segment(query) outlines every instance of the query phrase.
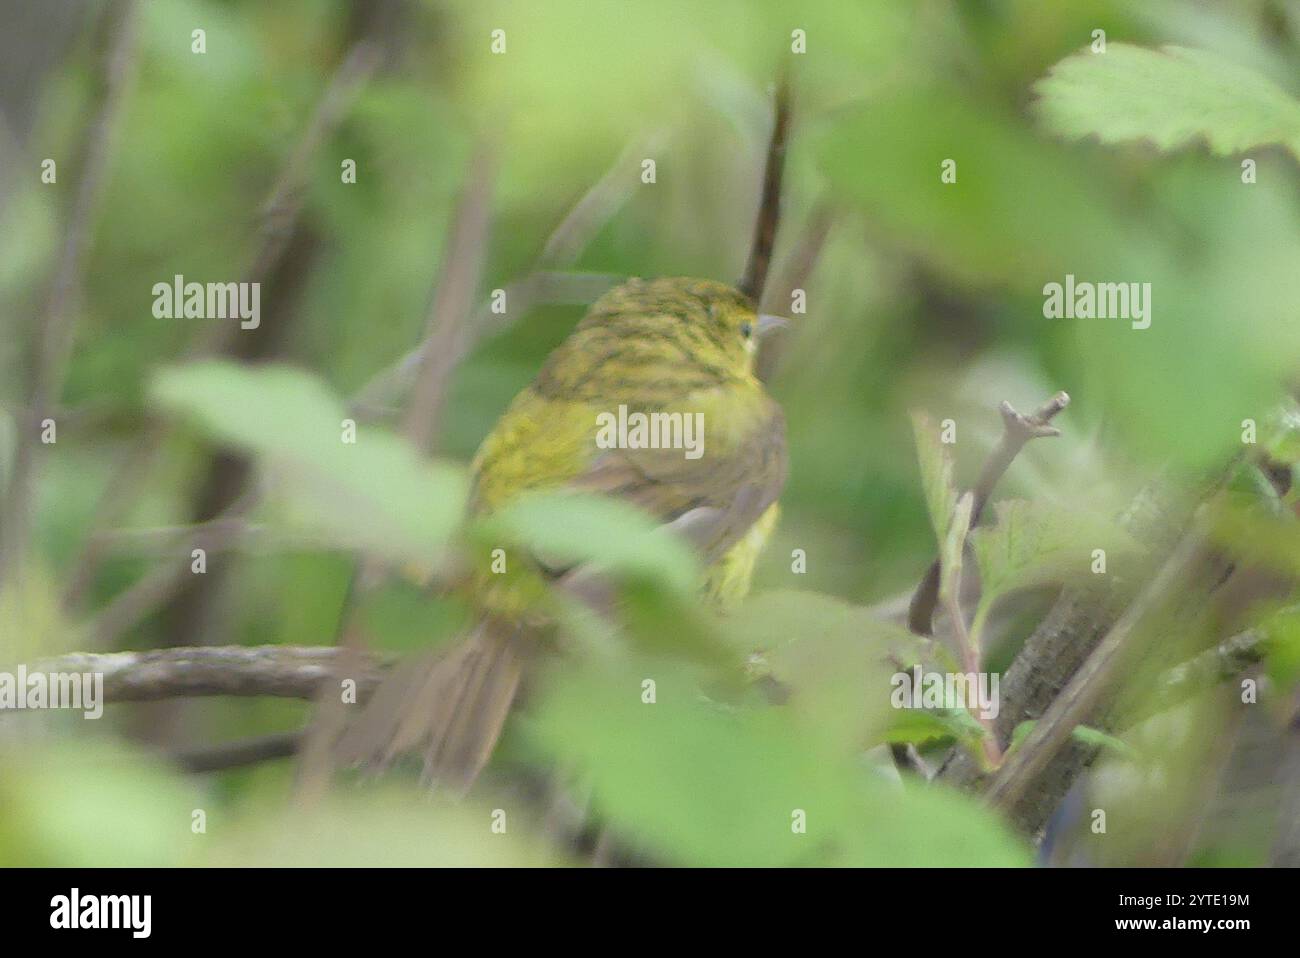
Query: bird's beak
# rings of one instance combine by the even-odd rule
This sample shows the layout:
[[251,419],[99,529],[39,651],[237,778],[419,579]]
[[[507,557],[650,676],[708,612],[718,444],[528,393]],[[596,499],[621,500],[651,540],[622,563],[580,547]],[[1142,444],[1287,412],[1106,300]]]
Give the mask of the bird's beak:
[[761,339],[775,330],[787,328],[790,324],[786,318],[771,314],[758,314],[756,325],[756,338]]

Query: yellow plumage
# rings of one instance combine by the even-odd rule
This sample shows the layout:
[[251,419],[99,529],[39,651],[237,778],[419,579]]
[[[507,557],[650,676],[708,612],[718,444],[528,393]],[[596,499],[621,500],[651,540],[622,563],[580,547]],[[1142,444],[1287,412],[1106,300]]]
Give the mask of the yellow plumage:
[[[774,525],[778,514],[775,500],[785,479],[784,418],[754,374],[757,317],[751,302],[730,287],[702,279],[630,280],[599,299],[570,338],[551,355],[537,380],[515,398],[475,456],[473,510],[490,513],[526,491],[573,486],[628,498],[661,521],[670,523],[695,508],[720,509],[719,528],[706,549],[705,597],[726,606],[747,593],[755,561]],[[597,417],[622,406],[632,411],[702,415],[705,449],[700,459],[686,459],[681,450],[604,450],[597,446]]]
[[[778,519],[777,499],[786,478],[784,417],[753,373],[760,320],[751,301],[727,285],[704,280],[677,278],[623,283],[596,302],[568,339],[551,354],[534,382],[516,397],[482,445],[473,462],[472,513],[489,514],[529,491],[570,488],[622,498],[684,535],[703,556],[705,572],[700,591],[707,601],[724,608],[747,594],[756,560]],[[544,577],[560,574],[538,561],[504,576],[476,575],[475,595],[483,620],[468,639],[430,663],[422,681],[404,678],[392,696],[381,688],[345,753],[354,760],[374,757],[381,761],[421,743],[426,747],[426,766],[434,778],[468,783],[488,759],[530,651],[525,614],[536,603]],[[622,406],[628,413],[697,415],[703,429],[702,454],[692,459],[680,448],[605,448],[597,441],[599,416],[617,414]]]

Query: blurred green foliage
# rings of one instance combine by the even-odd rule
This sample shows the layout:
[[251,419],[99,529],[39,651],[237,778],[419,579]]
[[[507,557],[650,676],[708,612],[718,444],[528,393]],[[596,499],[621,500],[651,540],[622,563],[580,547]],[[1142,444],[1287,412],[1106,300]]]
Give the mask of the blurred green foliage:
[[345,404],[330,394],[318,379],[298,370],[275,367],[246,370],[234,364],[213,361],[159,372],[150,395],[160,408],[193,418],[213,440],[250,452],[263,461],[285,493],[286,521],[320,537],[326,546],[371,550],[395,559],[429,563],[441,554],[463,514],[467,490],[466,470],[455,465],[423,462],[416,448],[384,429],[365,429],[354,438]]
[[[131,443],[160,419],[183,424],[135,486],[128,528],[188,524],[213,446],[248,452],[277,493],[253,518],[274,532],[269,549],[238,556],[213,635],[231,643],[329,643],[351,578],[345,550],[362,545],[396,564],[431,564],[458,533],[469,455],[582,311],[544,304],[491,331],[453,372],[435,463],[422,463],[387,424],[363,424],[356,448],[338,443],[347,400],[420,341],[455,205],[476,142],[496,152],[489,248],[477,299],[527,272],[566,213],[631,144],[650,140],[658,181],[640,184],[640,156],[618,168],[627,195],[570,266],[615,275],[688,274],[735,280],[747,254],[768,121],[767,88],[782,65],[794,75],[796,102],[777,275],[819,203],[835,215],[781,369],[770,387],[788,413],[791,469],[781,526],[761,565],[754,601],[715,629],[762,670],[795,690],[785,711],[704,693],[718,676],[636,649],[570,662],[550,675],[511,755],[583,769],[600,815],[655,856],[696,864],[1026,864],[1027,849],[967,798],[888,782],[858,754],[885,741],[952,742],[951,727],[886,709],[890,654],[912,655],[911,640],[859,608],[915,583],[944,537],[953,503],[998,435],[997,400],[1028,409],[1060,387],[1074,396],[1058,439],[1030,444],[1001,490],[1022,497],[974,540],[979,567],[1000,597],[1082,562],[1135,485],[1158,470],[1188,486],[1239,449],[1242,419],[1268,419],[1300,353],[1300,180],[1292,152],[1300,141],[1295,6],[1256,0],[1214,8],[1191,2],[804,3],[467,0],[412,3],[398,63],[369,82],[309,169],[301,298],[262,319],[283,334],[276,367],[178,363],[207,320],[156,320],[150,309],[154,282],[239,279],[256,252],[263,204],[349,39],[355,5],[339,0],[274,4],[176,0],[141,5],[141,46],[85,268],[58,444],[48,452],[35,514],[38,546],[21,589],[0,596],[3,648],[27,658],[85,646],[88,620],[152,568],[153,556],[112,552],[83,611],[69,616],[58,601],[102,494]],[[501,837],[489,832],[490,807],[432,808],[399,789],[349,795],[303,820],[280,821],[290,770],[280,765],[188,780],[102,734],[90,745],[6,747],[0,789],[0,861],[45,864],[345,863],[556,864],[523,813]],[[22,403],[26,354],[78,167],[76,150],[92,104],[93,61],[84,38],[52,75],[0,210],[0,403],[12,411]],[[504,534],[573,558],[597,558],[628,574],[651,613],[678,602],[691,565],[670,540],[630,528],[624,510],[567,500],[502,516]],[[418,649],[454,635],[467,610],[392,580],[364,601],[364,631],[378,649]],[[1042,288],[1070,273],[1084,280],[1152,283],[1153,325],[1044,319]],[[176,735],[207,742],[302,723],[306,709],[293,703],[194,705]],[[170,645],[168,621],[154,615],[120,641],[131,648]],[[954,463],[936,446],[935,421],[958,422]],[[1287,671],[1294,682],[1297,629],[1285,623]],[[1295,562],[1271,530],[1247,538]],[[58,157],[56,186],[26,171]],[[1258,163],[1257,183],[1241,182],[1242,150]],[[1086,49],[1099,25],[1111,39],[1104,56]],[[189,52],[194,26],[207,29],[207,54]],[[208,810],[208,834],[191,833],[191,811]],[[770,289],[769,308],[788,313],[787,289]],[[789,53],[793,29],[806,30],[808,53]],[[491,30],[506,30],[507,53],[491,54]],[[356,160],[357,183],[340,182],[342,160]],[[646,677],[659,688],[653,707],[638,697]],[[945,158],[957,160],[957,182],[940,181]],[[792,572],[792,549],[807,553],[806,575]],[[791,831],[793,809],[806,811],[807,834]],[[128,717],[102,723],[139,736]]]

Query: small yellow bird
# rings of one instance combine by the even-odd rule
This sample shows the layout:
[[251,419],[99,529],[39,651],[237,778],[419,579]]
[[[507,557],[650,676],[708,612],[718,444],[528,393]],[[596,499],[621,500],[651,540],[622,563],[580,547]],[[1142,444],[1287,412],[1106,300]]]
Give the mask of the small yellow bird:
[[[689,278],[630,279],[599,298],[566,341],[550,354],[536,380],[516,397],[482,445],[474,460],[470,512],[488,515],[528,491],[570,488],[623,498],[680,533],[699,551],[706,569],[700,592],[706,602],[725,608],[747,594],[756,559],[774,526],[787,470],[784,415],[753,372],[759,337],[785,321],[758,313],[752,300],[723,283]],[[400,754],[423,749],[427,776],[438,785],[466,789],[488,761],[514,699],[536,632],[524,623],[534,598],[517,577],[476,576],[475,601],[482,618],[468,636],[414,669],[398,670],[379,688],[338,746],[341,761],[383,766]],[[599,436],[602,421],[662,413],[657,422],[698,422],[697,446],[687,449],[641,440],[612,447]],[[531,581],[568,574],[535,560]]]

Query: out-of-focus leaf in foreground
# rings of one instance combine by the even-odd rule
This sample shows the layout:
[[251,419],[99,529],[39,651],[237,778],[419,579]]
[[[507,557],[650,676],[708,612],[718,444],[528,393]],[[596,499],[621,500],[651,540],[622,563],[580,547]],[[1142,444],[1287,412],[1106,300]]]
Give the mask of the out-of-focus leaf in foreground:
[[[1008,285],[1027,294],[1037,295],[1045,281],[1068,273],[1104,275],[1124,268],[1138,223],[1078,157],[1058,145],[1040,140],[994,105],[965,102],[951,95],[921,89],[887,93],[847,112],[814,143],[816,152],[834,193],[869,215],[874,232],[963,284],[979,289]],[[941,164],[946,158],[956,161],[955,183],[941,181]]]
[[1227,155],[1262,145],[1283,144],[1300,158],[1300,103],[1257,72],[1205,51],[1169,46],[1157,51],[1122,43],[1111,43],[1104,54],[1081,52],[1059,62],[1036,86],[1038,112],[1049,129],[1075,139],[1095,134],[1104,144],[1147,139],[1163,150],[1173,150],[1202,139],[1213,153]]
[[614,499],[582,493],[562,492],[525,495],[485,522],[485,529],[534,552],[549,564],[556,559],[564,565],[587,563],[607,572],[652,582],[678,595],[691,595],[698,581],[699,564],[687,543],[629,504]]
[[731,644],[750,656],[751,666],[759,674],[771,676],[786,689],[785,709],[847,753],[886,740],[889,729],[902,717],[890,705],[895,661],[921,661],[917,638],[902,628],[878,619],[868,610],[833,597],[807,592],[780,590],[757,595],[726,618],[725,628]]
[[1137,544],[1118,524],[1100,515],[1089,515],[1080,508],[1064,509],[1052,503],[1011,500],[995,505],[996,521],[972,531],[970,538],[979,569],[983,604],[1016,590],[1057,582],[1089,572],[1094,550],[1103,548],[1109,562],[1136,550]]
[[[159,867],[179,864],[204,837],[192,832],[193,812],[204,805],[180,777],[155,762],[100,737],[79,743],[4,752],[5,772],[0,783],[0,863],[58,867]],[[8,721],[38,721],[39,716],[11,715]]]
[[1268,666],[1270,676],[1282,689],[1291,689],[1300,683],[1300,606],[1291,606],[1276,613],[1265,625],[1270,640]]
[[[624,501],[584,493],[564,491],[530,493],[474,526],[471,534],[482,544],[520,548],[549,568],[571,570],[555,595],[558,613],[571,640],[586,646],[589,655],[610,650],[610,637],[618,631],[639,646],[667,654],[679,654],[738,670],[733,651],[717,642],[698,608],[697,593],[701,572],[697,557],[683,538]],[[619,630],[610,630],[610,620],[595,611],[606,605],[606,589],[619,593]],[[527,583],[521,580],[516,596],[525,594]]]
[[[1006,866],[1028,864],[1026,850],[994,817],[966,797],[932,788],[911,789],[874,774],[852,753],[829,747],[813,729],[797,725],[793,714],[780,708],[743,709],[708,700],[691,673],[664,662],[644,660],[615,669],[589,667],[554,675],[529,729],[548,753],[584,771],[592,785],[594,806],[622,836],[658,859],[693,865],[963,865]],[[655,703],[643,701],[646,679],[655,681]]]
[[415,450],[396,435],[374,426],[358,425],[355,443],[343,442],[343,421],[349,418],[343,403],[316,376],[281,365],[251,369],[227,362],[210,361],[165,369],[154,377],[152,396],[166,408],[190,420],[214,438],[248,451],[274,468],[284,480],[290,522],[305,526],[344,547],[361,546],[398,560],[427,561],[450,538],[462,515],[467,486],[462,468],[422,461]]
[[510,804],[498,809],[478,805],[432,803],[408,788],[396,787],[334,796],[308,811],[286,815],[280,810],[253,806],[243,810],[228,826],[213,832],[210,843],[198,854],[198,864],[222,866],[304,867],[539,867],[564,863],[547,844],[544,828],[529,818],[525,807]]

